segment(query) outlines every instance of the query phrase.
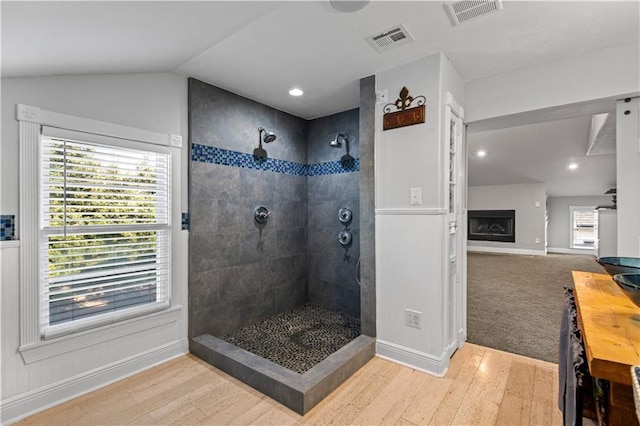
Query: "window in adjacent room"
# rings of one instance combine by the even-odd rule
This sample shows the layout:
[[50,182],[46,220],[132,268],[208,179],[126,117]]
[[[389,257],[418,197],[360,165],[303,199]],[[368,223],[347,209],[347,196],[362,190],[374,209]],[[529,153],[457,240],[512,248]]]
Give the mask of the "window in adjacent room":
[[598,217],[596,207],[586,206],[570,206],[571,233],[570,248],[575,249],[593,249],[596,241],[597,223]]
[[59,130],[44,128],[41,141],[40,167],[40,219],[41,223],[40,256],[40,298],[41,328],[44,336],[49,337],[145,314],[169,307],[170,270],[170,157],[169,148],[120,139],[88,135],[85,139],[78,131],[71,139]]

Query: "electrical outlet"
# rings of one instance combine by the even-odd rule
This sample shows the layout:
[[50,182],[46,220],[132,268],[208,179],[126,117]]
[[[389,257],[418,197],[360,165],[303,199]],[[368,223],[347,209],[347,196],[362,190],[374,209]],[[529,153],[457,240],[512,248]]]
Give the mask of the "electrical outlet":
[[410,204],[413,205],[421,205],[422,203],[422,193],[421,188],[411,188],[410,191]]
[[541,238],[537,237],[535,239],[535,244],[539,244],[540,243],[540,239]]
[[421,312],[409,309],[405,309],[405,325],[409,326],[414,328],[421,329]]

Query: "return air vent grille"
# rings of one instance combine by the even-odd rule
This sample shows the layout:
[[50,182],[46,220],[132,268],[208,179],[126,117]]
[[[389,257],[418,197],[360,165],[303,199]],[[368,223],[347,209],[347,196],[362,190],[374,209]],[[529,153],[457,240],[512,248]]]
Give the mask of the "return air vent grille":
[[444,4],[451,19],[453,25],[455,26],[465,22],[490,13],[496,12],[503,9],[502,0],[464,0],[466,1],[448,2]]
[[366,38],[367,42],[375,49],[379,52],[384,52],[391,49],[414,41],[415,40],[403,24],[383,32]]

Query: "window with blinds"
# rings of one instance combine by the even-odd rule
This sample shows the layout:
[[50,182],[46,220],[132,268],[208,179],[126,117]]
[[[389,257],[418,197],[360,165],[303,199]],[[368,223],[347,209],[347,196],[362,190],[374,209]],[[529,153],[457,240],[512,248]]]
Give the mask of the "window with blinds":
[[571,248],[578,249],[593,249],[595,244],[597,225],[597,210],[593,207],[578,207],[570,206],[571,220]]
[[41,147],[41,322],[44,336],[49,337],[125,319],[169,307],[170,259],[170,182],[169,151],[163,147],[102,137],[101,143],[50,136],[44,129]]

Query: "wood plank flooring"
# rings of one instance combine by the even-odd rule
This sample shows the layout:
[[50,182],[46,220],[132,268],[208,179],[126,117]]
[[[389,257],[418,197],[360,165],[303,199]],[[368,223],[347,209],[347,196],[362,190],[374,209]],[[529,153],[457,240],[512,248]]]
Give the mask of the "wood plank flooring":
[[379,358],[374,358],[313,409],[303,417],[192,355],[183,356],[22,420],[18,425],[160,425],[171,424],[194,425],[296,425],[300,424],[323,425],[429,425],[562,425],[562,418],[557,406],[557,365],[467,343],[452,358],[449,370],[443,379]]

